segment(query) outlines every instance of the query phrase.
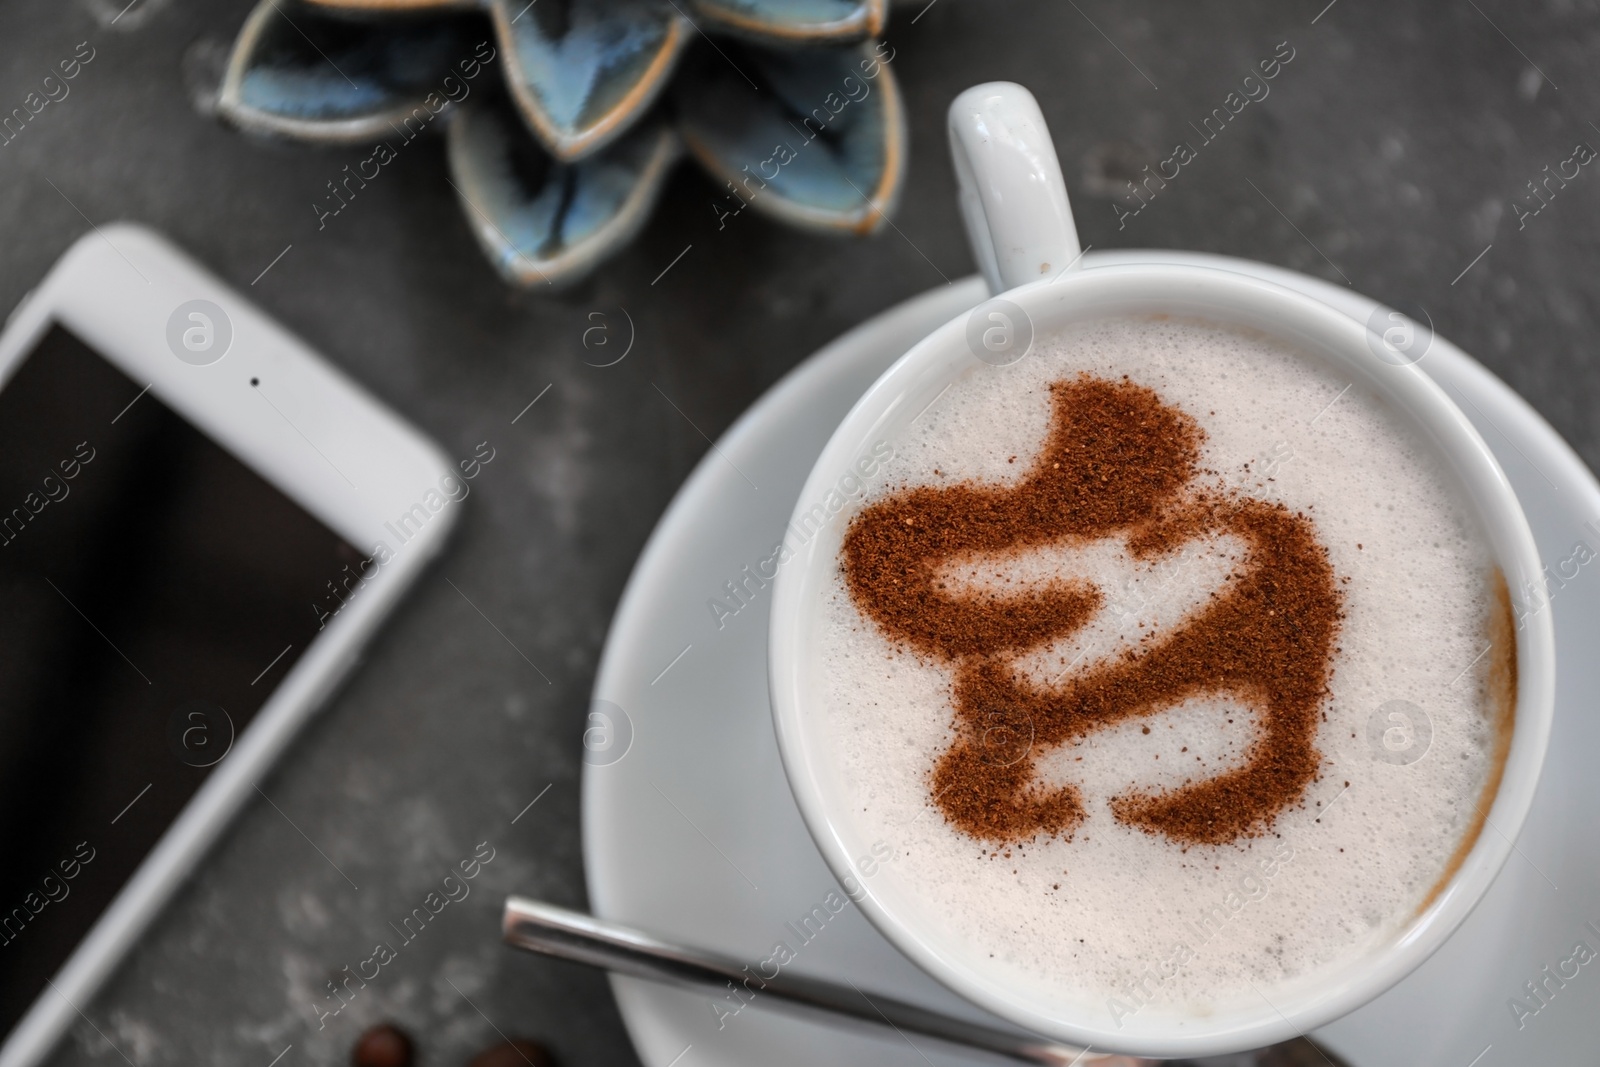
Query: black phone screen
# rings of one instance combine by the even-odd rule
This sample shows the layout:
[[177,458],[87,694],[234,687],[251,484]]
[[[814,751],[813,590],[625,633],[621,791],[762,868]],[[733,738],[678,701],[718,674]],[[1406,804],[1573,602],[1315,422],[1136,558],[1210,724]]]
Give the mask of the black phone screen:
[[9,1031],[38,996],[58,996],[48,982],[193,795],[317,634],[331,583],[362,556],[344,540],[64,328],[54,325],[0,390],[0,1033]]

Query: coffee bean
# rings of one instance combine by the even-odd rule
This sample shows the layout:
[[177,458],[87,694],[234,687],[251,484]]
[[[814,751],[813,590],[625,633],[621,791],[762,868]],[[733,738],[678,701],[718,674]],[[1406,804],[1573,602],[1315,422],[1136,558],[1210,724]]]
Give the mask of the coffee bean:
[[555,1059],[542,1044],[528,1039],[517,1039],[498,1044],[482,1051],[470,1061],[469,1067],[536,1067],[555,1067]]
[[414,1047],[411,1038],[403,1031],[391,1024],[381,1024],[366,1031],[358,1039],[352,1050],[351,1057],[352,1067],[412,1067],[414,1059]]

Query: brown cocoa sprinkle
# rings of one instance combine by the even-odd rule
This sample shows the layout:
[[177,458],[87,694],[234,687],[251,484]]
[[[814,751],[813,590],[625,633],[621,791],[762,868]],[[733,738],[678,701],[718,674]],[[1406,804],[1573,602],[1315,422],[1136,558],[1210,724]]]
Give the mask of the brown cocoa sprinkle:
[[[1156,795],[1128,792],[1109,801],[1116,819],[1187,845],[1220,844],[1264,833],[1317,775],[1316,723],[1327,689],[1342,605],[1327,554],[1307,517],[1277,504],[1194,487],[1203,432],[1193,419],[1142,385],[1083,376],[1051,385],[1052,422],[1041,452],[1021,482],[1013,486],[965,484],[905,488],[868,506],[850,522],[841,552],[846,584],[856,605],[898,642],[954,667],[955,738],[930,773],[929,790],[950,823],[975,838],[997,844],[1018,843],[1038,835],[1070,837],[1085,813],[1075,786],[1048,788],[1034,781],[1034,765],[1041,753],[1131,718],[1155,716],[1197,695],[1221,696],[1256,709],[1259,730],[1242,767]],[[1090,583],[1059,581],[1018,594],[948,592],[938,573],[949,560],[981,553],[1018,555],[1045,544],[1124,536],[1134,558],[1153,562],[1199,537],[1230,534],[1248,549],[1223,590],[1165,634],[1047,690],[1027,683],[1012,667],[1019,655],[1079,630],[1105,603]]]

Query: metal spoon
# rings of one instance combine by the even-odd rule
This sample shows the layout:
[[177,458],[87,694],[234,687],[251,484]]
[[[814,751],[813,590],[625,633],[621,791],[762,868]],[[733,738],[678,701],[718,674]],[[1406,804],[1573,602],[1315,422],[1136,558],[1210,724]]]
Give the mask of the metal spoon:
[[701,950],[687,950],[626,926],[514,895],[506,901],[502,926],[503,938],[510,945],[624,974],[712,992],[719,997],[734,990],[742,1000],[781,1002],[851,1020],[877,1029],[892,1028],[991,1053],[1015,1061],[1052,1067],[1065,1067],[1085,1061],[1105,1062],[1085,1051],[949,1017],[893,998],[866,994],[854,986],[783,974],[768,981],[737,960]]
[[[1155,1067],[1158,1061],[1105,1055],[947,1016],[889,997],[866,993],[854,985],[783,974],[768,980],[732,957],[671,944],[634,928],[515,895],[506,900],[502,924],[503,940],[512,946],[627,975],[715,993],[719,998],[732,991],[741,1003],[763,1001],[825,1015],[882,1032],[893,1028],[904,1040],[909,1032],[1019,1062],[1054,1067],[1093,1063],[1098,1067]],[[1344,1066],[1304,1040],[1273,1047],[1281,1053],[1291,1046],[1306,1046],[1334,1067]],[[1296,1060],[1268,1058],[1262,1064]]]

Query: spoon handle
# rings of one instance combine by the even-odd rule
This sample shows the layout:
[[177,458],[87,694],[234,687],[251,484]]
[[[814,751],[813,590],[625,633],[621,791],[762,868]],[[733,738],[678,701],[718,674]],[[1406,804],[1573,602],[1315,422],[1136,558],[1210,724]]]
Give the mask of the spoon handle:
[[921,1035],[1024,1063],[1060,1067],[1100,1060],[1088,1051],[961,1020],[884,996],[866,994],[852,983],[841,984],[783,973],[768,979],[755,968],[718,954],[672,945],[634,928],[514,895],[506,900],[502,925],[503,940],[512,946],[627,975],[696,989],[720,996],[731,994],[739,1005],[769,999],[888,1030]]

